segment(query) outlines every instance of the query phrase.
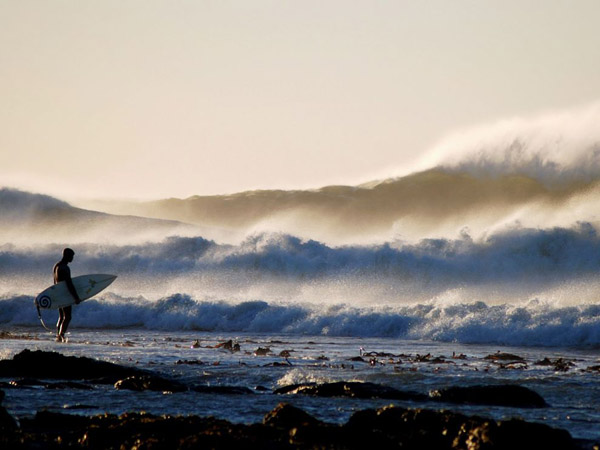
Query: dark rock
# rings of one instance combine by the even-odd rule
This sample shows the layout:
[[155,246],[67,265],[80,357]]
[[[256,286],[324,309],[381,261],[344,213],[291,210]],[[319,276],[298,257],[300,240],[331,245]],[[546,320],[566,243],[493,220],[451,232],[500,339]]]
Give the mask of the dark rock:
[[301,409],[285,403],[281,403],[274,409],[265,415],[262,423],[267,427],[273,427],[287,433],[289,437],[289,443],[295,448],[341,448],[340,443],[344,441],[341,427],[324,423],[315,418]]
[[270,391],[270,389],[266,387],[261,385],[258,385],[254,387],[255,392],[256,391],[265,392]]
[[174,381],[169,380],[156,376],[143,375],[143,376],[134,375],[118,381],[115,383],[114,387],[119,390],[125,389],[137,391],[143,391],[148,390],[166,392],[182,392],[188,390],[186,386]]
[[488,405],[505,406],[528,408],[535,408],[548,406],[544,399],[537,393],[525,387],[516,385],[493,385],[491,386],[453,387],[431,391],[430,395],[433,399],[444,402]]
[[291,362],[290,361],[286,359],[286,361],[285,362],[281,362],[277,361],[266,364],[261,367],[288,367],[293,366]]
[[85,357],[65,356],[59,353],[53,352],[23,350],[22,352],[14,356],[12,360],[0,360],[0,377],[4,378],[19,377],[36,377],[44,379],[48,378],[52,379],[89,380],[106,377],[111,379],[113,384],[120,379],[130,376],[146,374],[147,372],[134,368],[96,360]]
[[497,353],[493,354],[487,355],[484,359],[496,361],[524,361],[524,359],[520,356],[508,353],[503,353],[498,351]]
[[306,388],[310,387],[317,386],[317,383],[301,383],[299,384],[294,384],[282,387],[274,390],[273,392],[276,394],[295,394],[298,389],[306,387]]
[[10,387],[19,388],[40,387],[44,387],[47,383],[37,379],[29,378],[22,378],[18,379],[12,380],[8,383]]
[[[0,406],[0,425],[0,431],[11,431],[17,429],[17,424],[14,419],[3,406]],[[0,405],[1,405],[5,395],[4,392],[0,390]]]
[[271,349],[268,347],[265,348],[259,347],[253,352],[254,356],[266,356],[272,353]]
[[366,410],[355,413],[346,424],[341,426],[324,423],[303,411],[290,405],[282,404],[265,416],[263,423],[248,425],[231,423],[225,420],[192,416],[157,416],[141,413],[129,413],[118,416],[110,414],[87,417],[41,411],[33,418],[22,418],[20,428],[0,431],[0,448],[35,449],[84,448],[89,450],[134,448],[141,449],[186,449],[209,448],[222,449],[233,448],[256,449],[415,449],[458,450],[535,449],[539,448],[569,450],[576,446],[568,432],[551,428],[545,425],[513,420],[498,422],[488,419],[449,412],[418,409],[407,409],[390,406],[376,410]]
[[575,443],[568,432],[550,427],[546,425],[513,420],[497,423],[492,420],[475,416],[467,416],[446,411],[437,411],[418,409],[411,410],[391,406],[375,410],[365,410],[355,413],[344,427],[351,440],[353,448],[383,448],[492,450],[496,449],[527,450],[540,448],[569,450],[575,448]]
[[459,444],[459,448],[478,449],[509,449],[513,450],[548,449],[573,450],[579,447],[567,431],[553,428],[543,424],[531,423],[515,419],[501,422],[487,421],[473,424],[469,429],[465,429],[456,437],[454,444]]
[[357,448],[391,448],[396,447],[414,449],[452,449],[454,439],[458,434],[462,427],[469,427],[468,418],[460,414],[419,409],[407,409],[390,406],[374,410],[365,410],[355,413],[344,426]]
[[174,364],[179,365],[205,365],[203,364],[205,363],[200,360],[179,360]]
[[15,388],[35,388],[58,389],[73,389],[92,390],[93,387],[84,384],[73,382],[68,382],[50,383],[36,379],[28,378],[19,378],[21,379],[12,380],[8,383],[8,387]]
[[572,361],[566,360],[562,358],[559,358],[553,361],[546,357],[542,360],[535,362],[535,365],[546,366],[553,366],[555,371],[566,372],[571,368],[575,366],[575,365]]
[[336,382],[334,383],[315,384],[313,383],[296,385],[280,388],[274,391],[277,394],[301,394],[318,396],[323,397],[349,397],[365,399],[378,398],[397,400],[414,401],[424,401],[429,400],[427,396],[422,394],[406,391],[401,391],[394,388],[367,382]]
[[239,352],[241,349],[239,343],[235,342],[234,343],[232,339],[227,341],[223,342],[216,345],[215,348],[222,348],[228,350],[232,352]]
[[263,424],[276,427],[290,429],[296,427],[309,425],[310,426],[314,426],[320,423],[318,420],[302,410],[286,403],[279,403],[273,410],[266,414],[263,420]]
[[567,450],[575,448],[574,442],[571,436],[566,430],[556,429],[544,424],[536,423],[531,423],[516,419],[498,422],[497,435],[493,437],[498,448],[524,449],[543,448],[550,449],[554,448]]

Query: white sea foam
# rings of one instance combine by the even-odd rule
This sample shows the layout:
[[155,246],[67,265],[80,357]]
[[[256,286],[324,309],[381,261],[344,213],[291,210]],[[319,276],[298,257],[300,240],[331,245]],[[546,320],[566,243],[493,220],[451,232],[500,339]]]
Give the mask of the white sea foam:
[[600,176],[600,101],[583,107],[551,112],[532,117],[516,117],[474,128],[466,129],[445,138],[425,157],[426,163],[429,167],[441,166],[481,176],[500,176],[516,173],[529,176],[553,186],[557,183],[597,180]]
[[[592,304],[573,306],[558,306],[535,300],[518,304],[505,304],[489,306],[485,302],[445,304],[430,303],[391,307],[359,307],[343,304],[325,306],[301,304],[275,304],[259,301],[236,303],[221,301],[197,301],[186,295],[178,294],[156,301],[109,296],[98,300],[90,300],[77,307],[74,314],[73,327],[117,329],[122,328],[143,328],[151,330],[178,331],[190,330],[235,333],[282,334],[316,336],[380,337],[449,342],[526,346],[572,347],[594,347],[600,345],[600,306]],[[21,326],[34,326],[38,323],[31,298],[21,297],[16,298],[6,297],[1,299],[0,322],[6,325]],[[44,311],[43,315],[50,324],[55,318],[55,311]]]

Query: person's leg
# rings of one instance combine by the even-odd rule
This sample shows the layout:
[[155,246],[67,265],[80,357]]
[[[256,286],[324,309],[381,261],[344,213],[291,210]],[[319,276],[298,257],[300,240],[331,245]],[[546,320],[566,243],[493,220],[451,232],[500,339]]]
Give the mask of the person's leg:
[[69,324],[71,320],[71,313],[72,309],[71,305],[61,309],[62,315],[62,320],[61,325],[59,331],[59,336],[63,342],[66,340],[65,335],[67,331]]
[[63,308],[59,308],[59,317],[56,325],[57,331],[57,335],[56,340],[59,342],[63,341],[62,340],[61,331],[65,316]]

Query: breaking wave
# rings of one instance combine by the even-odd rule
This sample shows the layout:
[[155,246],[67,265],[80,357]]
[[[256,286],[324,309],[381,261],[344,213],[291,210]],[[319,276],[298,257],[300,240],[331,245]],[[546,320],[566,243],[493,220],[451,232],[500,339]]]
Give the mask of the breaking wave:
[[[595,347],[600,345],[600,305],[584,305],[569,307],[559,307],[535,300],[523,305],[502,305],[490,306],[482,302],[445,305],[433,302],[400,307],[358,307],[341,304],[326,306],[299,304],[279,304],[262,301],[250,301],[234,304],[223,301],[197,301],[188,295],[176,294],[153,302],[140,298],[124,298],[109,294],[100,300],[90,300],[78,306],[73,321],[73,327],[118,329],[131,327],[165,331],[182,330],[213,331],[232,334],[249,332],[256,333],[277,333],[318,336],[378,337],[465,343],[529,346],[564,347]],[[31,305],[32,297],[1,298],[0,323],[17,326],[36,326],[37,320],[33,307],[24,309],[24,304]],[[46,322],[57,319],[55,311],[45,311]]]
[[[159,242],[124,246],[100,244],[82,244],[76,247],[75,270],[90,273],[101,271],[141,277],[184,275],[200,275],[207,272],[218,273],[252,273],[264,278],[270,277],[291,280],[302,280],[353,277],[363,275],[392,279],[435,280],[452,284],[473,283],[491,281],[515,281],[532,278],[569,278],[600,274],[600,238],[595,228],[588,223],[581,223],[571,228],[534,229],[526,228],[512,228],[479,241],[474,241],[466,231],[457,239],[424,239],[415,244],[398,241],[375,245],[331,246],[312,240],[304,240],[291,235],[266,233],[250,236],[237,245],[221,244],[199,237],[171,237]],[[53,244],[27,250],[9,245],[0,246],[0,264],[4,276],[13,276],[22,273],[41,274],[48,271],[60,254],[63,247]]]
[[104,203],[104,212],[82,209],[50,197],[0,188],[0,324],[33,325],[37,319],[30,304],[34,296],[52,282],[51,269],[65,246],[75,247],[74,275],[89,273],[114,273],[120,276],[105,294],[78,307],[73,326],[214,330],[232,332],[277,332],[345,336],[385,336],[416,339],[525,345],[599,345],[600,335],[598,296],[600,285],[600,114],[600,103],[585,108],[528,119],[514,119],[452,136],[432,150],[422,171],[358,186],[332,186],[306,191],[256,191],[224,196],[196,197],[141,203]]
[[427,164],[452,169],[461,173],[467,173],[477,176],[504,176],[512,174],[520,174],[544,183],[551,187],[572,183],[579,184],[600,180],[600,130],[597,125],[600,121],[600,101],[587,106],[575,109],[558,111],[528,118],[519,117],[505,120],[456,133],[446,138],[427,155]]

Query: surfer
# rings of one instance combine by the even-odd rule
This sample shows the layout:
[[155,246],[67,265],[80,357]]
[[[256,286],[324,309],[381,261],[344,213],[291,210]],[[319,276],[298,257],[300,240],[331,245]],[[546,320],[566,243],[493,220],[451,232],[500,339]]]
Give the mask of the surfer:
[[[73,285],[71,278],[71,273],[68,264],[73,261],[75,252],[69,248],[64,248],[62,259],[54,265],[53,271],[54,277],[54,284],[65,281],[69,291],[75,300],[75,304],[79,304],[81,301]],[[71,316],[72,306],[70,305],[59,309],[59,318],[57,324],[57,333],[56,342],[66,342],[65,334],[66,334],[68,326],[71,320]]]

